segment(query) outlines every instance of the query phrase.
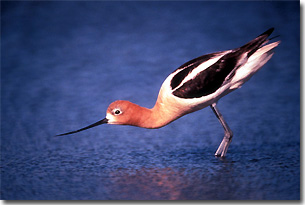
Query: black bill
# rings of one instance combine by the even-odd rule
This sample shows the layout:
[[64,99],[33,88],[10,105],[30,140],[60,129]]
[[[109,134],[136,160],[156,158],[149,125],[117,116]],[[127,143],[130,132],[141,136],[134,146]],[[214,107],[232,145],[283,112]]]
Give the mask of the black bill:
[[57,135],[55,136],[62,136],[72,134],[88,129],[99,125],[108,123],[108,119],[104,118],[104,119],[97,122],[86,127],[79,129],[75,131],[72,131],[70,132]]

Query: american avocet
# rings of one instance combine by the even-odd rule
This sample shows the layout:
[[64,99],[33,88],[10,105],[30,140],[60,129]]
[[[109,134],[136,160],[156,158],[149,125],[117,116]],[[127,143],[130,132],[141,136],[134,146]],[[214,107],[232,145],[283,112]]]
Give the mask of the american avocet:
[[224,157],[232,140],[233,134],[216,105],[219,99],[234,90],[239,88],[257,72],[273,55],[273,49],[279,45],[280,41],[275,42],[268,44],[268,38],[274,29],[271,28],[248,43],[238,48],[230,50],[203,55],[184,64],[177,69],[166,78],[161,87],[159,93],[155,106],[151,109],[145,108],[131,102],[123,100],[116,101],[110,104],[107,110],[106,118],[84,128],[74,131],[58,135],[56,136],[61,136],[75,133],[103,124],[131,125],[146,128],[160,128],[185,115],[204,108],[210,106],[224,128],[225,134],[221,144],[214,155]]

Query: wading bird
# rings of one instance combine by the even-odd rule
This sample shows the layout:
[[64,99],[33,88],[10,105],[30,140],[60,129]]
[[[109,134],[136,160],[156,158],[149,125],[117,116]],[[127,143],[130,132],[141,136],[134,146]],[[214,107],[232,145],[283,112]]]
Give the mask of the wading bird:
[[224,137],[220,145],[214,155],[224,157],[232,140],[233,134],[216,105],[219,99],[234,90],[239,88],[255,74],[273,55],[273,49],[279,45],[280,41],[267,44],[270,39],[267,39],[275,29],[271,28],[265,32],[246,44],[238,48],[204,55],[194,59],[182,65],[167,77],[161,86],[157,100],[153,108],[148,109],[128,101],[120,100],[111,103],[107,109],[106,118],[88,126],[78,130],[58,135],[57,136],[69,135],[75,133],[103,124],[131,125],[146,128],[160,128],[185,115],[204,108],[210,106],[224,128]]

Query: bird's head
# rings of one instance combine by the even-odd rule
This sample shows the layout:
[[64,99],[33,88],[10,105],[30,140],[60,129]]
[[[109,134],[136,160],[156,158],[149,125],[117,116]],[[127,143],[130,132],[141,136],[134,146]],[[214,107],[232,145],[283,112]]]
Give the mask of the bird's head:
[[108,107],[106,115],[106,119],[108,120],[108,124],[130,125],[134,125],[135,122],[141,114],[140,110],[141,110],[142,106],[141,108],[140,106],[135,104],[128,101],[123,100],[119,100],[111,103]]

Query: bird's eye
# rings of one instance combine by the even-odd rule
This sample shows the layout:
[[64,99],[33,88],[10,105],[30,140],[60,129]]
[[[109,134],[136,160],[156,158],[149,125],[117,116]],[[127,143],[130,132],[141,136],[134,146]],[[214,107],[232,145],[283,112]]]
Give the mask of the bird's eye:
[[121,114],[121,111],[119,109],[115,109],[117,110],[114,110],[114,114],[117,115]]

